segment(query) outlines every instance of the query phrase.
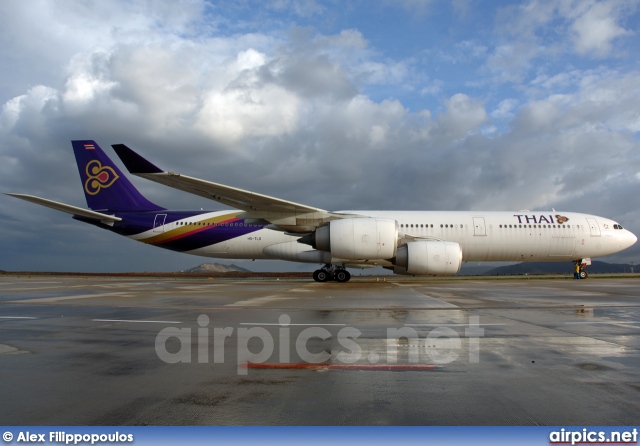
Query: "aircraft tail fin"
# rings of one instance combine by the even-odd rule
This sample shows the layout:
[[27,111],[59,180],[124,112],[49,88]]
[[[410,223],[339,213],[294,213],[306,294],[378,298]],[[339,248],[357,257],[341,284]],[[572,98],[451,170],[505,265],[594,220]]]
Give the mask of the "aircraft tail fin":
[[165,209],[147,200],[124,175],[117,166],[93,140],[72,141],[73,147],[88,207],[95,211],[152,211]]

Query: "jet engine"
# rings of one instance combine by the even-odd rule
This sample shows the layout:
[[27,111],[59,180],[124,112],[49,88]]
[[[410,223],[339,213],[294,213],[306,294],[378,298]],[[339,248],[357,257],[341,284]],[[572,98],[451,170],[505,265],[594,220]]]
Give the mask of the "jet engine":
[[398,226],[395,220],[372,218],[350,218],[331,221],[328,225],[320,227],[315,231],[312,246],[319,250],[330,252],[333,257],[350,260],[389,259],[396,256],[398,235]]
[[402,274],[427,275],[454,275],[458,273],[461,267],[462,261],[462,251],[459,244],[453,242],[441,241],[416,241],[404,245],[397,249],[394,272]]

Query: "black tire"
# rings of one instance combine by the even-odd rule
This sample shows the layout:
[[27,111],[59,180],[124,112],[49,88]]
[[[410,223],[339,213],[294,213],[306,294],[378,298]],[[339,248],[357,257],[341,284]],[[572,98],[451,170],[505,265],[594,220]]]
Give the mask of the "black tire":
[[313,277],[314,281],[319,282],[320,282],[320,280],[318,276],[318,274],[320,271],[321,270],[317,270],[313,272]]
[[317,270],[314,274],[314,279],[315,279],[319,282],[327,282],[325,281],[331,280],[330,275],[327,271],[321,270]]
[[347,282],[349,279],[350,278],[350,274],[345,270],[340,270],[335,273],[335,280],[339,282]]
[[580,279],[587,279],[588,277],[588,273],[586,271],[582,270],[581,272],[580,270]]

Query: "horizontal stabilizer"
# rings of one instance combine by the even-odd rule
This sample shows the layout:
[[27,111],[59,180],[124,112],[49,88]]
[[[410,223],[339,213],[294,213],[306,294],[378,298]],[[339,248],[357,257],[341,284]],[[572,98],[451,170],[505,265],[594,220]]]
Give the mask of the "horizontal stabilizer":
[[50,208],[76,216],[107,222],[112,222],[110,223],[121,221],[122,219],[114,216],[100,213],[54,201],[30,195],[22,194],[7,193],[6,195],[11,196]]

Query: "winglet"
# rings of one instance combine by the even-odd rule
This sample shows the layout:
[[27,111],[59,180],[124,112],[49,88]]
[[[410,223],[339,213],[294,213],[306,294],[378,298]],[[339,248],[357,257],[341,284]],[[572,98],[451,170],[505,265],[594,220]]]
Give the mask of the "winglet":
[[111,145],[127,169],[132,174],[161,173],[165,172],[123,144]]

